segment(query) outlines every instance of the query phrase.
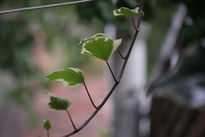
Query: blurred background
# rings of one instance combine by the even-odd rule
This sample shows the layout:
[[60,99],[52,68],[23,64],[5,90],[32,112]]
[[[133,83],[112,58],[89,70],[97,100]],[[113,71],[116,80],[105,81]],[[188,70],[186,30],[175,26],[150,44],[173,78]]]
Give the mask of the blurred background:
[[[84,3],[77,5],[29,11],[0,15],[0,131],[0,137],[27,137],[46,136],[46,132],[42,129],[42,120],[49,119],[52,125],[51,137],[57,137],[62,136],[72,130],[72,126],[65,112],[61,111],[55,111],[48,108],[49,97],[42,92],[49,91],[57,95],[66,97],[72,102],[70,112],[77,126],[81,124],[94,110],[89,101],[83,87],[73,88],[65,88],[62,83],[48,81],[43,76],[54,71],[68,67],[79,67],[85,72],[86,82],[89,89],[94,100],[97,104],[101,102],[109,90],[112,85],[113,81],[105,63],[99,60],[80,55],[81,48],[77,45],[82,38],[89,37],[97,33],[105,33],[114,39],[122,38],[123,42],[119,48],[122,53],[125,54],[134,33],[134,30],[130,19],[123,17],[114,17],[112,13],[115,8],[123,7],[135,8],[137,5],[137,0],[95,0],[94,2]],[[205,84],[204,74],[205,67],[204,58],[205,48],[205,16],[203,6],[205,3],[203,0],[194,1],[188,0],[145,0],[144,9],[145,14],[141,25],[141,29],[133,50],[122,80],[115,93],[104,107],[91,122],[86,128],[72,137],[162,137],[166,136],[181,137],[201,137],[205,136],[205,122],[203,119],[204,114],[203,109],[205,98],[204,90]],[[0,11],[4,10],[65,2],[69,0],[23,0],[19,1],[7,0],[0,0]],[[119,54],[115,53],[110,62],[116,75],[118,74],[122,63]],[[146,97],[146,91],[153,96]]]

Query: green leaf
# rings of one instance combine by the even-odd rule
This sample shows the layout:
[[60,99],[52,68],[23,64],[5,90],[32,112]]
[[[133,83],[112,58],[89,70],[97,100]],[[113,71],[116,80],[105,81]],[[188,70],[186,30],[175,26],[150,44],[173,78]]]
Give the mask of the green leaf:
[[134,9],[130,9],[125,7],[122,7],[113,11],[114,16],[123,16],[132,17],[136,15],[137,14],[141,15],[142,17],[144,14],[145,13],[141,10],[142,9],[138,7]]
[[60,110],[66,110],[71,104],[71,102],[65,98],[55,95],[49,92],[46,92],[46,95],[47,93],[50,97],[50,101],[49,104],[48,104],[51,109]]
[[63,82],[65,86],[77,86],[83,83],[84,83],[84,78],[83,71],[77,68],[69,68],[65,69],[58,71],[52,73],[46,76],[46,78],[51,79],[49,80],[53,80],[62,81]]
[[81,54],[83,55],[92,56],[96,57],[105,61],[108,61],[111,56],[115,51],[117,49],[121,42],[121,39],[115,40],[113,40],[104,34],[102,33],[100,33],[88,38],[81,40],[79,45],[83,47],[82,48]]
[[43,126],[45,130],[50,130],[52,128],[51,124],[49,120],[44,120],[43,122]]

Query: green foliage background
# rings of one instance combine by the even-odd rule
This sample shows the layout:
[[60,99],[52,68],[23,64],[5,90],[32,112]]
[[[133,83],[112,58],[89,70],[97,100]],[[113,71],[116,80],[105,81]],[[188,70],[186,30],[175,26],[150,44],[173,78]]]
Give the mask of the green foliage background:
[[[51,84],[45,80],[43,76],[44,74],[40,68],[34,64],[32,57],[33,50],[35,45],[34,41],[36,36],[36,34],[32,29],[37,26],[41,31],[45,33],[45,38],[46,50],[51,54],[55,51],[56,47],[60,47],[64,51],[63,55],[63,59],[57,67],[61,68],[65,68],[72,65],[73,67],[86,65],[89,61],[89,59],[80,55],[80,48],[78,47],[79,41],[84,36],[94,34],[98,30],[102,30],[102,25],[99,21],[94,21],[95,25],[90,24],[85,26],[78,17],[76,10],[76,6],[68,6],[58,8],[46,9],[31,11],[9,14],[0,15],[0,72],[1,76],[0,83],[1,88],[0,107],[6,106],[12,103],[15,103],[24,108],[28,113],[30,124],[35,124],[36,122],[35,113],[33,109],[33,100],[34,92],[38,92],[37,89],[40,85],[47,89]],[[37,0],[39,1],[27,0],[16,1],[10,0],[0,0],[0,10],[12,9],[25,7],[36,6],[55,3],[66,2],[63,0],[53,0],[52,2],[47,0]]]
[[[94,31],[101,32],[103,31],[103,26],[108,23],[116,24],[120,32],[125,34],[127,40],[131,36],[128,27],[126,18],[115,18],[112,14],[113,9],[121,7],[135,8],[137,4],[135,0],[118,0],[116,4],[112,4],[112,0],[95,0],[95,2],[87,3],[76,6],[65,7],[32,11],[4,15],[0,15],[0,73],[8,72],[16,82],[6,89],[2,88],[2,90],[6,90],[5,94],[6,98],[0,103],[10,100],[15,101],[22,105],[23,104],[28,108],[32,99],[33,92],[32,88],[28,86],[31,79],[37,81],[37,83],[46,86],[50,84],[44,82],[41,78],[42,73],[40,69],[35,66],[31,60],[31,55],[34,44],[34,34],[31,30],[31,24],[33,23],[38,25],[46,35],[46,46],[48,51],[52,52],[53,47],[59,45],[63,46],[66,50],[65,60],[61,63],[66,67],[71,65],[75,67],[83,65],[88,62],[88,58],[80,56],[80,48],[76,48],[79,42],[79,37],[81,38],[87,34],[94,34]],[[188,25],[184,25],[181,31],[182,43],[183,47],[187,47],[196,43],[200,43],[204,37],[205,33],[205,18],[204,9],[205,1],[201,0],[196,1],[190,0],[166,0],[168,1],[160,0],[145,0],[144,10],[145,14],[143,20],[152,24],[152,29],[148,39],[148,45],[147,49],[148,53],[148,72],[150,75],[160,50],[163,39],[170,25],[172,15],[178,3],[184,3],[188,8],[188,14],[192,20],[193,23]],[[52,0],[52,2],[48,0],[21,0],[17,1],[11,0],[0,0],[0,10],[32,6],[55,3],[66,2],[63,0]],[[71,34],[73,27],[77,29],[76,34]],[[2,82],[0,85],[4,85]]]

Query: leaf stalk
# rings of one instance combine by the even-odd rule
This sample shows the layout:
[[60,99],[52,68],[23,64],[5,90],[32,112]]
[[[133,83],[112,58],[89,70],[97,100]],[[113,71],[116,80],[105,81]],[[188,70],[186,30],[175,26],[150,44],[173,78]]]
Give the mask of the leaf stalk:
[[111,67],[107,61],[106,62],[106,63],[110,71],[113,78],[116,83],[117,81],[117,80],[115,76],[113,71],[112,71]]
[[94,102],[92,98],[86,85],[85,82],[83,84],[89,98],[94,108],[97,109],[97,107]]
[[77,130],[77,129],[75,125],[71,116],[71,115],[67,109],[66,110],[66,111],[70,120],[73,127],[76,132]]

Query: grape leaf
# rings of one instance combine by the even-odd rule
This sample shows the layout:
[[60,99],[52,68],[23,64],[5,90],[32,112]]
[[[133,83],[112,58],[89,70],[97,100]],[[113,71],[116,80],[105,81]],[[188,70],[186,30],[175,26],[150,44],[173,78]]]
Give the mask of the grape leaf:
[[115,51],[117,49],[121,42],[121,39],[115,40],[113,40],[104,34],[103,33],[99,33],[95,35],[89,38],[88,38],[81,40],[79,45],[82,46],[82,50],[81,53],[82,55],[93,56],[97,58],[101,59],[105,61],[108,61],[111,56]]
[[51,109],[60,110],[66,110],[71,104],[71,102],[65,98],[55,95],[49,92],[46,92],[46,95],[47,93],[50,97],[50,101],[49,104],[48,104]]
[[144,14],[145,13],[141,10],[142,9],[138,7],[134,9],[130,9],[125,7],[122,7],[113,11],[114,16],[123,16],[132,17],[136,15],[137,14],[141,15],[142,17]]
[[83,83],[84,81],[84,75],[82,71],[83,70],[81,70],[77,68],[69,68],[65,69],[58,71],[52,73],[46,76],[46,78],[51,79],[49,80],[53,80],[62,81],[63,82],[65,86],[77,86]]
[[49,120],[44,120],[43,122],[43,126],[45,130],[50,130],[52,128],[51,124]]

